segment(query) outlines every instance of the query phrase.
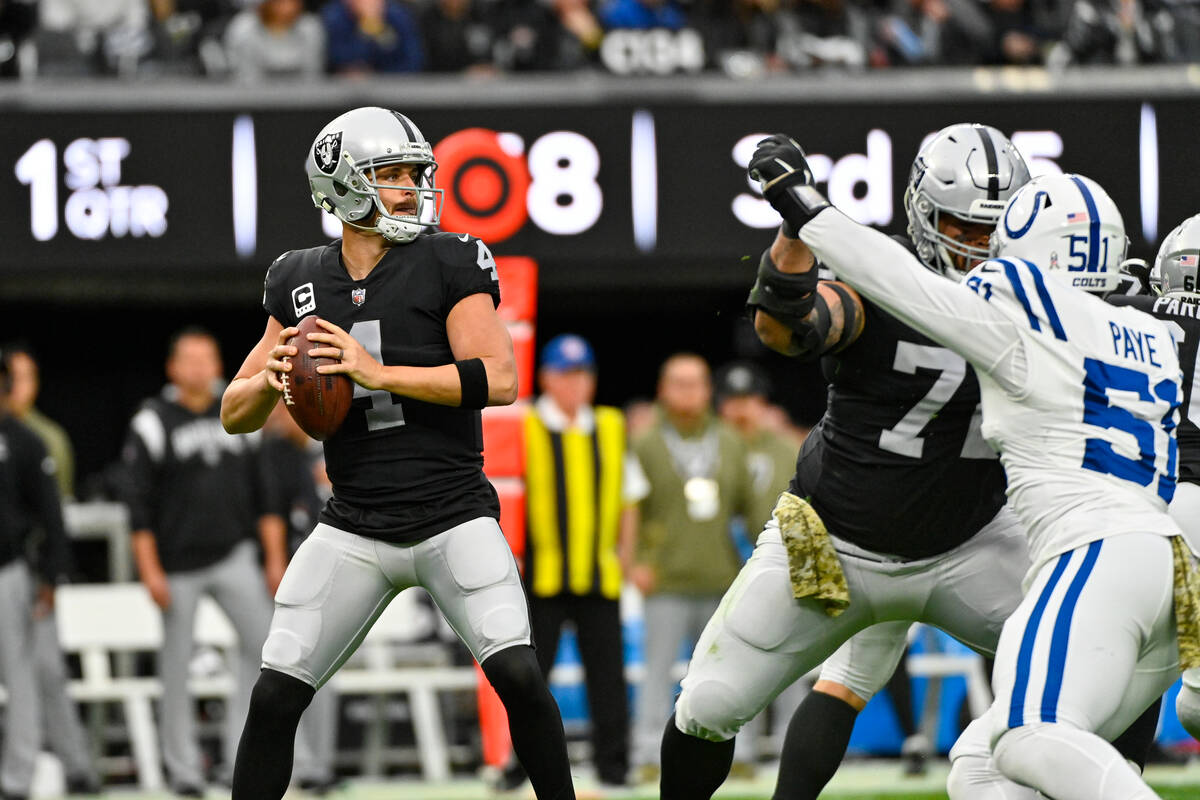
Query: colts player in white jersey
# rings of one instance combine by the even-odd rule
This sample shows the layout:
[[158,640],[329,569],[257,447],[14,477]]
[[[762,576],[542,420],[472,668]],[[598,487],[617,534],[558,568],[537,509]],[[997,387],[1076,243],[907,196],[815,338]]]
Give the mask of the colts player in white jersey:
[[964,797],[1033,797],[1033,789],[1057,800],[1136,800],[1157,797],[1109,743],[1179,676],[1174,613],[1175,561],[1186,561],[1179,527],[1166,512],[1176,481],[1176,440],[1181,374],[1171,333],[1164,323],[1133,309],[1113,307],[1086,293],[1114,287],[1127,242],[1120,214],[1106,193],[1089,179],[1069,174],[1036,177],[1009,199],[996,234],[997,258],[978,265],[960,285],[936,276],[889,238],[846,217],[817,192],[800,146],[784,135],[763,139],[749,165],[770,203],[799,230],[801,239],[841,279],[903,321],[966,358],[976,369],[982,389],[984,437],[999,451],[1007,473],[1010,500],[1029,533],[1032,562],[1026,597],[1006,624],[999,644],[993,681],[996,700],[983,722],[997,771],[1011,783],[966,790]]
[[[1158,291],[1148,294],[1150,287],[1143,284],[1146,293],[1108,298],[1110,303],[1133,306],[1164,320],[1176,335],[1184,377],[1181,418],[1177,432],[1179,447],[1179,482],[1169,510],[1193,547],[1200,546],[1200,424],[1195,420],[1200,419],[1200,398],[1196,393],[1197,363],[1200,358],[1200,213],[1182,222],[1164,238],[1155,260],[1150,283]],[[1194,737],[1200,738],[1200,669],[1188,669],[1183,676],[1183,686],[1177,697],[1176,712],[1183,727]]]

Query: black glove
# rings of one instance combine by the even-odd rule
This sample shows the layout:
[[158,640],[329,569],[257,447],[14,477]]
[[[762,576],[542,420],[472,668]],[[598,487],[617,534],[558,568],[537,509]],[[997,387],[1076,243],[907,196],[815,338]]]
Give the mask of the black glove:
[[1123,295],[1127,296],[1140,295],[1156,295],[1150,268],[1143,259],[1131,258],[1122,262],[1119,268],[1119,281],[1117,287],[1111,291],[1105,296]]
[[813,176],[800,145],[785,134],[774,134],[760,141],[748,165],[748,172],[751,179],[760,183],[765,197],[784,219],[784,235],[796,239],[800,228],[821,210],[831,205],[813,185]]

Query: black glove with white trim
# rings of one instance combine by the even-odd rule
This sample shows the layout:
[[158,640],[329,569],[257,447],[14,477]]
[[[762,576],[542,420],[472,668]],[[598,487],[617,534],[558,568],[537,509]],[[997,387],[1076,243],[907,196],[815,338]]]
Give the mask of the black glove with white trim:
[[748,165],[748,172],[751,179],[760,183],[763,195],[784,219],[783,231],[785,236],[796,239],[800,228],[820,211],[831,204],[815,187],[812,172],[808,165],[802,148],[797,142],[785,134],[774,134],[760,141]]

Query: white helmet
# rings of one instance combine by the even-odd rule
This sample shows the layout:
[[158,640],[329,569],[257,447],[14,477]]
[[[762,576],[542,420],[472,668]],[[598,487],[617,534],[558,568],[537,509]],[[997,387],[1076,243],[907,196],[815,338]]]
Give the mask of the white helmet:
[[917,250],[918,256],[926,266],[956,280],[961,280],[963,274],[954,267],[954,256],[963,256],[968,264],[986,259],[989,254],[986,247],[977,247],[961,243],[939,231],[938,221],[941,214],[949,214],[965,221],[995,225],[1008,198],[1031,177],[1022,157],[1008,138],[993,127],[979,124],[960,123],[942,129],[921,150],[914,161],[904,196],[904,204],[909,222],[908,233]]
[[[314,204],[346,223],[361,230],[378,233],[392,243],[407,243],[416,238],[425,227],[436,225],[441,215],[441,190],[435,188],[434,173],[437,167],[431,147],[411,120],[397,112],[377,107],[362,107],[342,114],[326,125],[317,136],[306,160],[306,168]],[[417,207],[414,215],[391,216],[379,198],[378,189],[390,187],[378,185],[374,169],[391,164],[417,164],[414,176]],[[422,220],[426,200],[432,200],[434,211],[429,220]],[[371,222],[375,211],[379,215]]]
[[992,255],[1025,259],[1048,271],[1058,272],[1074,286],[1090,292],[1105,293],[1117,288],[1120,278],[1119,268],[1125,257],[1128,241],[1120,212],[1107,193],[1094,180],[1075,174],[1041,175],[1025,185],[1009,200],[992,240]]
[[1170,232],[1164,240],[1158,252],[1153,269],[1161,281],[1161,293],[1166,294],[1177,293],[1200,294],[1198,270],[1200,266],[1200,213],[1187,219]]

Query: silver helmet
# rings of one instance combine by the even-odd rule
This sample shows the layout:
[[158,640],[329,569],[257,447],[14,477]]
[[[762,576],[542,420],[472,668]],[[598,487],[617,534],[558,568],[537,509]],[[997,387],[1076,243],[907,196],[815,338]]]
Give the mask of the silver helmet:
[[1154,264],[1153,271],[1161,281],[1161,290],[1163,294],[1178,293],[1200,294],[1198,268],[1200,268],[1200,213],[1185,220],[1168,234],[1160,247]]
[[963,275],[954,266],[954,256],[962,256],[969,263],[988,258],[988,247],[964,244],[940,232],[938,222],[941,214],[948,214],[965,221],[992,225],[996,224],[1008,198],[1030,179],[1030,173],[1022,157],[1008,138],[988,125],[961,123],[941,129],[919,152],[914,162],[904,196],[904,204],[909,222],[908,233],[926,267],[959,281]]
[[[435,187],[434,175],[437,165],[430,145],[413,122],[400,113],[379,107],[361,107],[340,115],[325,126],[316,137],[306,160],[306,168],[313,201],[315,205],[355,228],[378,233],[392,243],[407,243],[416,238],[425,227],[436,225],[441,215],[441,190]],[[378,184],[376,177],[377,168],[394,164],[413,164],[416,201],[415,214],[392,216],[379,198],[379,188],[396,188]],[[433,204],[433,214],[425,214],[427,201]]]

